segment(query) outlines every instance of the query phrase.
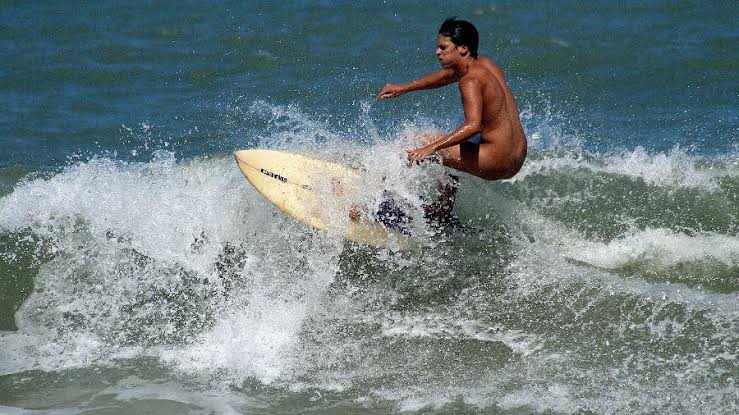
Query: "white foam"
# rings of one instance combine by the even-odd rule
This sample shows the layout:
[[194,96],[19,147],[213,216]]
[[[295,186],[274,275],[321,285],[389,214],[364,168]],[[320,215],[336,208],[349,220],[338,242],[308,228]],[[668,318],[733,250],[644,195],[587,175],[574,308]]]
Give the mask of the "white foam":
[[543,387],[534,386],[529,388],[525,388],[510,392],[501,397],[497,402],[497,406],[504,410],[509,410],[521,408],[531,408],[538,412],[548,412],[552,411],[562,413],[576,413],[581,408],[572,396],[571,388],[565,385],[554,383]]
[[[237,344],[244,338],[251,338],[255,363],[261,367],[254,369],[264,380],[276,376],[280,361],[277,344],[288,344],[300,325],[300,318],[308,309],[304,301],[319,295],[333,277],[341,244],[339,238],[321,237],[295,240],[311,233],[304,227],[274,213],[275,209],[248,186],[230,157],[177,163],[171,153],[162,153],[149,163],[123,163],[103,158],[75,164],[53,177],[30,180],[17,185],[14,191],[0,200],[0,230],[28,233],[33,240],[45,239],[51,243],[37,245],[40,254],[51,253],[54,259],[43,263],[35,280],[36,288],[15,316],[20,331],[0,337],[1,349],[12,351],[0,356],[4,368],[15,371],[37,368],[49,370],[83,366],[122,356],[134,356],[142,351],[136,347],[116,347],[117,336],[130,336],[132,329],[155,336],[176,334],[177,305],[171,306],[162,293],[169,293],[194,310],[216,306],[220,298],[206,293],[219,291],[221,280],[213,267],[227,242],[246,248],[242,272],[271,277],[284,284],[290,278],[299,278],[305,281],[283,295],[274,283],[266,285],[274,291],[253,294],[246,309],[224,309],[214,326],[192,350],[193,355],[213,353],[201,361],[204,366],[219,362],[221,352],[231,343],[233,354],[223,356],[225,368],[240,359],[245,347]],[[156,323],[135,329],[131,322],[152,320]],[[306,262],[308,275],[298,275],[301,261]],[[279,256],[273,268],[268,265],[270,255]],[[258,267],[267,266],[267,272],[259,272]],[[186,289],[185,293],[171,292],[177,289]],[[185,278],[204,282],[188,283]],[[144,299],[155,296],[151,303]]]
[[[491,371],[489,377],[471,380],[457,372],[439,381],[406,377],[403,368],[366,368],[368,376],[387,373],[399,383],[369,391],[369,395],[397,401],[401,410],[437,409],[459,401],[479,408],[524,409],[570,413],[585,410],[608,413],[628,410],[630,400],[647,403],[665,389],[640,382],[636,374],[621,373],[618,382],[636,385],[626,392],[600,381],[601,367],[581,367],[572,361],[580,356],[549,346],[557,340],[548,327],[534,334],[455,315],[426,309],[403,314],[384,307],[382,300],[395,294],[384,291],[377,302],[359,295],[344,299],[352,307],[326,307],[323,296],[337,271],[342,244],[337,239],[314,233],[280,216],[248,187],[229,157],[177,162],[170,153],[162,153],[149,163],[125,163],[101,158],[71,166],[51,178],[28,180],[0,200],[0,229],[51,239],[54,259],[43,264],[35,281],[40,290],[32,294],[17,315],[20,331],[0,334],[0,362],[6,374],[32,369],[52,370],[93,365],[144,356],[156,356],[189,378],[197,378],[216,390],[239,384],[249,378],[299,392],[312,388],[355,394],[365,379],[343,372],[349,366],[342,358],[367,355],[354,350],[363,343],[345,335],[347,343],[316,350],[301,350],[305,324],[321,335],[320,317],[345,320],[350,325],[372,322],[381,336],[468,339],[506,344],[519,357]],[[527,209],[511,209],[502,220],[516,231],[526,228],[537,240],[513,239],[516,256],[505,270],[512,280],[504,301],[520,301],[530,295],[557,295],[576,283],[598,288],[594,302],[622,292],[634,295],[658,312],[668,304],[685,304],[687,310],[709,310],[705,317],[716,321],[718,340],[727,338],[738,313],[735,294],[712,294],[680,284],[652,283],[635,278],[626,280],[605,270],[592,270],[566,261],[567,256],[604,268],[616,268],[645,257],[661,268],[688,261],[716,260],[734,266],[737,258],[736,240],[720,235],[700,233],[689,235],[663,229],[637,230],[611,242],[594,242]],[[246,252],[236,272],[239,285],[231,290],[227,299],[190,301],[187,306],[209,305],[213,315],[207,326],[183,342],[152,347],[116,345],[122,322],[168,310],[166,302],[135,309],[136,289],[156,291],[179,284],[183,274],[195,275],[206,289],[219,289],[213,265],[226,242],[237,243]],[[576,151],[566,155],[546,155],[527,164],[520,180],[538,170],[581,169],[638,177],[656,186],[717,186],[717,178],[734,175],[736,164],[714,164],[714,171],[683,153],[666,153],[663,159],[650,159],[637,151],[595,160]],[[342,155],[371,171],[381,171],[387,184],[418,208],[423,185],[432,183],[441,168],[406,166],[400,141],[378,142],[368,148],[333,147],[329,154],[337,159]],[[283,131],[262,141],[287,148],[336,139],[330,128],[292,107],[279,107],[257,102],[252,110],[266,112]],[[129,400],[165,397],[224,412],[242,409],[210,391],[189,396],[179,385],[155,386],[136,381],[108,391]],[[433,251],[421,260],[415,255],[397,256],[382,251],[375,259],[397,269],[450,265]],[[681,382],[666,398],[678,399],[678,393],[703,396],[734,398],[737,392],[710,385],[694,389]],[[695,364],[685,383],[695,381],[714,367]],[[653,325],[657,341],[668,323],[680,330],[676,319],[665,319]],[[409,124],[399,135],[413,138],[426,127]],[[693,162],[694,170],[682,175],[676,169],[682,161]],[[610,323],[616,330],[632,323],[615,317]],[[82,324],[74,325],[66,315],[84,316]],[[172,297],[181,300],[187,292],[173,292]],[[166,323],[154,329],[177,330]],[[721,354],[723,360],[737,357],[729,352]],[[580,301],[579,292],[567,301]],[[470,307],[462,302],[451,307]]]
[[725,235],[713,234],[695,234],[689,235],[666,229],[647,229],[630,232],[624,236],[609,242],[600,242],[580,240],[573,244],[566,255],[574,259],[607,269],[616,269],[634,262],[646,262],[655,267],[662,269],[682,263],[689,262],[706,261],[719,262],[728,266],[739,266],[739,238]]
[[[161,355],[164,362],[175,363],[178,369],[193,374],[211,373],[224,370],[231,374],[228,381],[239,384],[249,377],[254,377],[266,384],[271,383],[282,376],[285,371],[289,369],[290,359],[290,348],[294,343],[303,320],[304,306],[295,303],[277,304],[266,306],[247,307],[239,312],[235,311],[226,316],[222,316],[213,328],[203,333],[195,343],[180,350],[163,351]],[[266,298],[261,300],[259,304],[265,304]]]
[[0,200],[0,229],[18,231],[30,227],[35,236],[55,238],[65,229],[73,228],[77,220],[85,221],[89,232],[102,237],[108,232],[129,238],[135,247],[158,258],[168,258],[193,265],[191,244],[201,231],[227,239],[236,237],[241,216],[237,213],[250,207],[245,197],[228,197],[235,191],[245,195],[247,190],[229,159],[196,161],[177,165],[172,154],[161,152],[157,158],[148,163],[134,163],[126,164],[107,159],[95,159],[70,166],[62,173],[47,179],[38,179],[18,185],[14,192]]
[[22,371],[34,367],[35,362],[34,357],[35,353],[31,352],[37,344],[38,339],[31,335],[23,333],[13,332],[0,332],[0,361],[3,365],[0,365],[0,375],[5,375]]
[[533,152],[545,151],[548,152],[562,151],[581,152],[582,146],[582,141],[573,133],[562,128],[568,124],[563,115],[554,108],[549,100],[541,94],[539,94],[539,101],[534,103],[530,103],[521,109],[520,114],[520,118],[526,133],[529,150]]
[[[538,244],[536,253],[528,252],[532,257],[520,256],[508,267],[515,276],[518,292],[528,295],[540,290],[564,290],[573,284],[579,284],[598,289],[604,297],[617,294],[627,294],[657,304],[674,303],[684,305],[688,311],[699,311],[704,310],[714,312],[713,316],[718,320],[730,320],[739,314],[739,308],[736,293],[712,293],[697,287],[688,287],[685,283],[651,282],[637,278],[623,278],[605,270],[594,269],[566,263],[564,253],[552,248],[542,248]],[[551,258],[547,261],[543,260],[541,255]]]
[[498,380],[491,375],[476,382],[468,382],[461,385],[425,385],[421,387],[412,387],[392,389],[385,388],[373,391],[374,395],[380,398],[397,402],[401,412],[412,412],[424,410],[444,410],[447,405],[452,405],[461,402],[468,406],[480,410],[494,408],[505,410],[525,409],[540,412],[574,413],[588,406],[574,396],[569,386],[554,383],[546,386],[537,386],[533,380],[517,379],[518,383],[523,382],[527,384],[512,391],[507,391],[505,385],[513,380],[510,373],[500,374]]
[[153,400],[170,401],[188,405],[196,406],[204,413],[233,414],[240,414],[247,410],[252,410],[256,408],[265,409],[268,405],[239,392],[232,392],[225,390],[212,390],[198,391],[189,386],[171,382],[145,380],[134,376],[122,380],[114,385],[103,389],[97,393],[96,397],[103,396],[106,401],[112,398],[119,402],[134,402],[144,400]]
[[284,105],[273,105],[261,100],[257,100],[250,105],[246,112],[257,116],[273,125],[272,132],[268,137],[262,137],[259,147],[273,148],[285,150],[301,149],[303,151],[317,151],[319,147],[326,153],[326,148],[345,141],[342,136],[333,131],[329,123],[318,120],[305,113],[298,107],[292,104]]
[[230,302],[219,315],[214,326],[200,335],[192,344],[173,350],[162,352],[160,357],[167,362],[174,363],[179,370],[196,375],[216,372],[227,375],[224,381],[228,384],[238,384],[251,377],[259,379],[262,383],[269,384],[285,376],[292,369],[294,348],[298,345],[300,332],[304,320],[310,316],[336,273],[341,246],[340,240],[326,239],[306,247],[303,254],[307,265],[303,275],[299,274],[288,260],[284,265],[264,267],[264,263],[256,262],[241,271],[251,276],[253,280],[252,290]]
[[685,150],[677,147],[665,153],[649,153],[640,146],[631,151],[626,151],[618,155],[591,156],[581,151],[547,154],[538,157],[534,156],[527,159],[521,171],[511,181],[516,182],[525,180],[530,175],[550,172],[559,173],[581,169],[591,172],[604,173],[635,178],[657,187],[679,187],[715,191],[719,189],[719,180],[724,177],[739,177],[739,164],[718,160],[707,163],[705,159],[689,155]]
[[537,336],[525,333],[519,330],[510,330],[498,325],[494,326],[486,326],[477,321],[433,313],[427,313],[420,315],[404,315],[383,313],[383,317],[380,323],[382,328],[382,334],[386,336],[426,337],[431,338],[448,338],[471,339],[488,342],[497,342],[502,343],[521,356],[527,356],[542,349],[541,341]]

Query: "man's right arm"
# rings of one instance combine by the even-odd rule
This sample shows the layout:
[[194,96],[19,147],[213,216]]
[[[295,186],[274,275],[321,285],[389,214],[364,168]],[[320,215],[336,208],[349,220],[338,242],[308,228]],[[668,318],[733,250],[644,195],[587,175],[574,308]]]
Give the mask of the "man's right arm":
[[457,81],[459,80],[452,69],[443,69],[431,74],[409,83],[400,85],[390,84],[385,85],[380,91],[377,96],[377,99],[384,99],[397,97],[407,92],[416,90],[429,89],[441,87]]

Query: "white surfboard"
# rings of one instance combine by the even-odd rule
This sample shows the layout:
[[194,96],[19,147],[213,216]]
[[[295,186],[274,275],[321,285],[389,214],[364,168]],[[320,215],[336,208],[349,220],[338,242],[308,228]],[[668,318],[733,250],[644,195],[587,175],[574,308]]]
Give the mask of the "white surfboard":
[[406,250],[411,244],[407,236],[396,230],[387,227],[365,214],[358,221],[349,220],[349,211],[357,202],[356,198],[361,172],[342,165],[290,153],[259,149],[238,151],[234,153],[239,168],[254,188],[277,207],[290,216],[314,228],[335,233],[355,242],[381,247],[391,246]]

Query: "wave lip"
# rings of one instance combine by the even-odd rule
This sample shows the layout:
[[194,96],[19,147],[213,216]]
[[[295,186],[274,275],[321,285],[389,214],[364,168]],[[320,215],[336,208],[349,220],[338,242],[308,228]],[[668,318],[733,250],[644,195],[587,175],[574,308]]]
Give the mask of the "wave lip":
[[712,160],[690,155],[678,146],[667,152],[652,154],[640,146],[633,150],[611,155],[594,156],[580,150],[563,154],[545,154],[540,157],[533,156],[527,160],[521,172],[510,181],[521,181],[533,174],[565,170],[582,170],[638,179],[649,185],[660,187],[699,189],[706,191],[716,191],[720,189],[720,181],[724,178],[739,178],[739,165],[735,162],[720,160]]
[[739,266],[739,239],[731,236],[715,234],[705,234],[689,235],[666,229],[648,229],[635,232],[607,243],[581,241],[574,246],[567,255],[574,259],[607,269],[616,269],[634,262],[647,262],[657,268],[667,268],[684,262],[713,261],[732,267]]

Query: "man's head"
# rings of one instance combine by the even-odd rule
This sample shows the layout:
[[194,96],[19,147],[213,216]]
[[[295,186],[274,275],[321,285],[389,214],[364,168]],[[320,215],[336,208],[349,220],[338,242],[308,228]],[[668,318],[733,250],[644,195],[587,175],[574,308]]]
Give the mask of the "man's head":
[[479,37],[477,30],[474,25],[464,20],[459,20],[455,18],[449,18],[444,21],[438,31],[439,35],[450,38],[453,43],[457,46],[466,46],[471,57],[477,58],[478,52]]

